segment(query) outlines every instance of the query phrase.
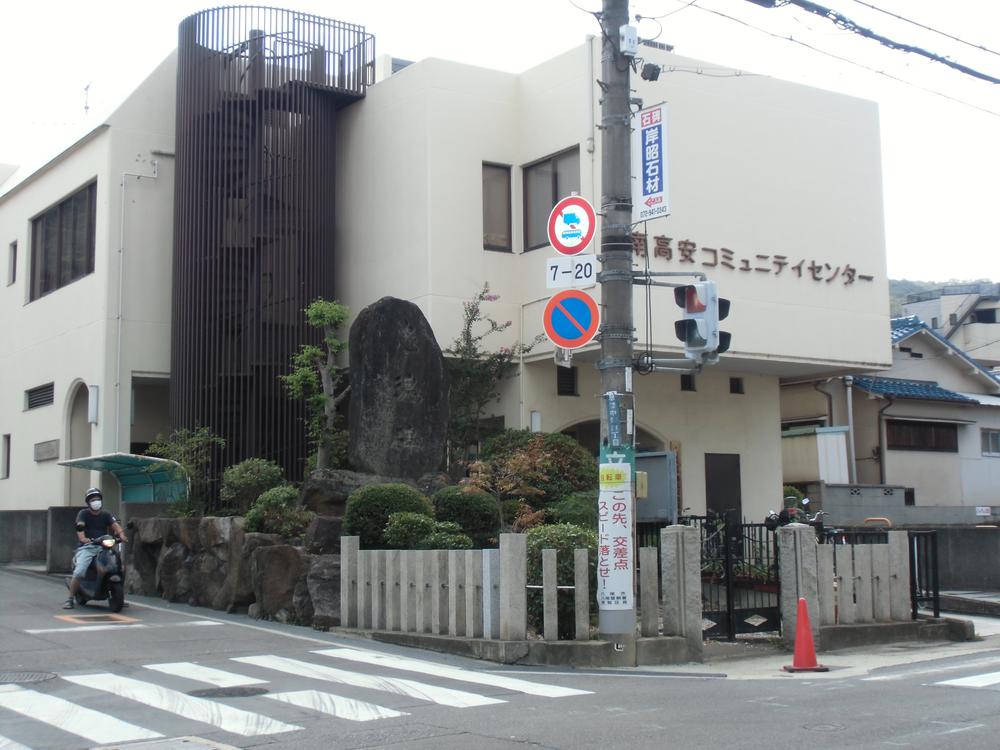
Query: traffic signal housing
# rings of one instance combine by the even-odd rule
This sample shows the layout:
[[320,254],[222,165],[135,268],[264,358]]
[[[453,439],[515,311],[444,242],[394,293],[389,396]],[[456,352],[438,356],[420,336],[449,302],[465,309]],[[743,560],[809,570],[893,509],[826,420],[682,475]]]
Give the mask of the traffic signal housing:
[[675,322],[675,333],[684,345],[685,356],[696,361],[715,358],[729,349],[731,334],[719,330],[719,321],[729,316],[730,300],[718,297],[715,282],[706,280],[674,288],[675,303],[683,309],[683,318]]

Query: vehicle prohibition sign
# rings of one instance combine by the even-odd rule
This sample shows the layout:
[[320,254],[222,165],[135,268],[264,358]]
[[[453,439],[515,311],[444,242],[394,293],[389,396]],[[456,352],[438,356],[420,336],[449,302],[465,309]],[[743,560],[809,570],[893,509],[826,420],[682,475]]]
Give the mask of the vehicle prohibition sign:
[[555,205],[550,214],[547,225],[547,231],[549,242],[556,251],[564,255],[574,255],[583,251],[593,239],[596,229],[596,213],[591,203],[581,196],[571,196],[562,199]]
[[575,289],[569,289],[556,293],[548,302],[543,313],[543,325],[545,333],[554,344],[565,349],[574,349],[582,347],[591,342],[598,330],[600,323],[600,312],[597,304],[590,295],[583,291]]

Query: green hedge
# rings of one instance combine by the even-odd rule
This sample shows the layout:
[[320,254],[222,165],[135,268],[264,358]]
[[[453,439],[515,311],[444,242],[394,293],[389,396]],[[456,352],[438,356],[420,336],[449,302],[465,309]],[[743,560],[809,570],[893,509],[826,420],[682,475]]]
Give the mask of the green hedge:
[[279,534],[287,538],[297,537],[303,534],[314,516],[312,512],[300,507],[298,503],[298,491],[293,487],[285,485],[273,488],[263,492],[251,506],[245,516],[245,527],[247,531]]
[[399,483],[366,485],[355,491],[348,497],[344,520],[344,534],[359,536],[361,549],[376,549],[387,545],[384,535],[389,516],[394,513],[407,512],[417,513],[432,517],[433,509],[428,499],[418,490],[408,485]]
[[598,515],[597,511],[598,503],[598,493],[594,491],[579,491],[550,507],[550,514],[555,523],[567,523],[593,530],[597,528]]
[[272,461],[258,458],[250,458],[226,468],[223,474],[220,492],[220,499],[222,506],[232,509],[239,513],[245,512],[264,492],[284,484],[284,477],[282,468]]
[[[542,549],[553,549],[557,550],[557,585],[574,585],[575,579],[574,550],[581,548],[588,549],[588,587],[590,591],[590,611],[596,613],[596,594],[593,583],[596,579],[597,563],[597,531],[570,524],[563,523],[538,526],[527,530],[527,581],[529,585],[542,585]],[[575,634],[575,593],[572,589],[557,592],[558,629],[560,639],[572,639]],[[528,589],[528,622],[539,634],[544,630],[542,592],[538,589]]]
[[439,521],[452,522],[458,525],[463,533],[469,536],[477,548],[496,546],[499,532],[499,519],[497,505],[493,497],[489,494],[480,490],[468,489],[458,486],[447,486],[435,493],[431,498],[434,509],[435,516]]

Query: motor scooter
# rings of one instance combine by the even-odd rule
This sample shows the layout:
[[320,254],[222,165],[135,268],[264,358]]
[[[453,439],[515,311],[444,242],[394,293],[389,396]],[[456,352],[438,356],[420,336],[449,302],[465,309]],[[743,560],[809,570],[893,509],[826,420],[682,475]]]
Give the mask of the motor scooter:
[[[104,535],[89,542],[101,548],[81,580],[79,589],[75,597],[77,603],[83,605],[92,600],[107,600],[109,609],[113,612],[120,612],[124,605],[124,589],[125,567],[118,540],[112,535]],[[70,579],[66,579],[66,585],[69,586]]]

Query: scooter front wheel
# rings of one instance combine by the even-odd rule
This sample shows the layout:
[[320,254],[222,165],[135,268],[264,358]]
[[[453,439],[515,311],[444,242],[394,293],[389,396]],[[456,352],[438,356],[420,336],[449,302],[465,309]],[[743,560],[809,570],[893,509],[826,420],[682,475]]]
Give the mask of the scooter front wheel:
[[124,604],[124,595],[123,584],[120,582],[111,582],[109,585],[109,593],[108,602],[110,610],[115,613],[120,612]]

